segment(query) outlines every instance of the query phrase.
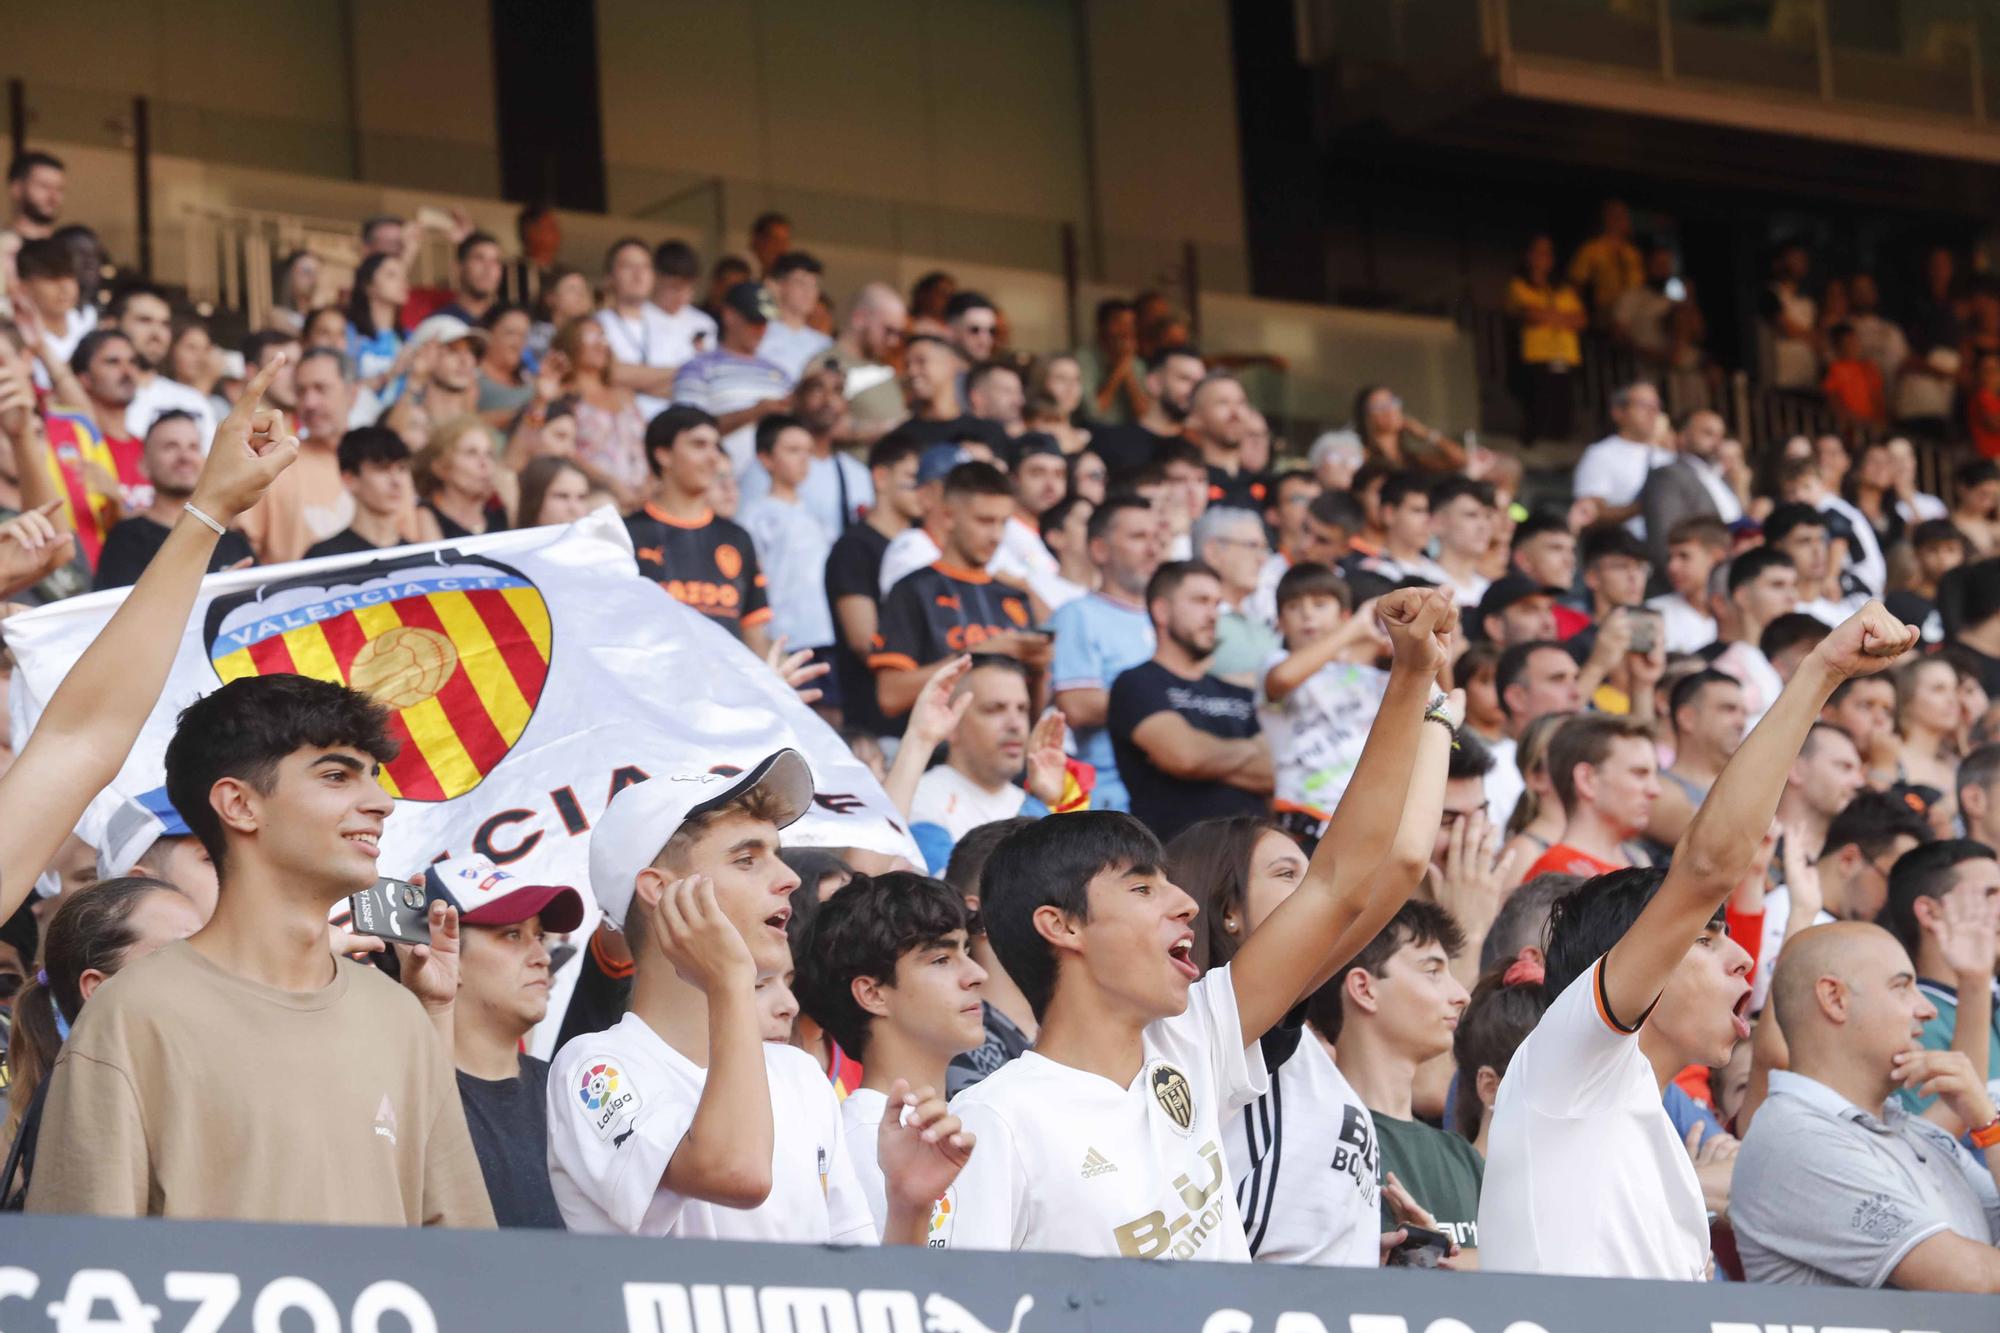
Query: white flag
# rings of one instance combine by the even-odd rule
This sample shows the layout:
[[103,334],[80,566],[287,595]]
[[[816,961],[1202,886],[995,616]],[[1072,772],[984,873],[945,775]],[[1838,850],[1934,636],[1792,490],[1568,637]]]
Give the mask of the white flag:
[[[746,768],[777,748],[797,747],[811,763],[817,794],[813,810],[784,834],[787,845],[862,848],[923,862],[878,781],[827,726],[729,633],[639,576],[623,523],[608,507],[574,524],[212,575],[206,579],[163,694],[111,789],[95,803],[78,834],[93,843],[115,804],[164,786],[163,755],[182,707],[240,676],[296,671],[362,688],[388,707],[403,752],[384,769],[384,784],[398,799],[380,846],[382,873],[407,877],[442,856],[483,855],[535,881],[575,885],[589,903],[588,832],[617,788],[667,770]],[[0,629],[17,662],[10,701],[17,752],[62,678],[128,593],[121,589],[70,599],[11,618]]]

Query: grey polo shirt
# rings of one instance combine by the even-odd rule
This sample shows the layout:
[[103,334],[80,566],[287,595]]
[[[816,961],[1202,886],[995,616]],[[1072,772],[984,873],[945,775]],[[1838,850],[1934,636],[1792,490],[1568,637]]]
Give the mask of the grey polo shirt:
[[1753,1120],[1736,1160],[1729,1211],[1747,1278],[1760,1283],[1880,1287],[1917,1244],[1945,1229],[1989,1245],[2000,1235],[2000,1193],[1987,1169],[1937,1125],[1906,1113],[1893,1101],[1876,1113],[1864,1112],[1827,1086],[1794,1072],[1776,1071],[1770,1076],[1770,1095]]

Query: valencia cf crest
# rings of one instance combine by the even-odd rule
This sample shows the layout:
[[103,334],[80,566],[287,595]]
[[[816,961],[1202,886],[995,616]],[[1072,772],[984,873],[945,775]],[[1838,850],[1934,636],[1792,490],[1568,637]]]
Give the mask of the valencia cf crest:
[[1151,1090],[1157,1103],[1179,1130],[1184,1134],[1191,1131],[1194,1109],[1191,1086],[1183,1073],[1172,1065],[1163,1063],[1154,1068],[1150,1076]]
[[522,736],[541,695],[550,665],[553,627],[540,591],[521,572],[495,561],[448,549],[282,580],[212,600],[204,624],[204,642],[217,675],[224,684],[244,676],[296,673],[362,690],[390,710],[389,733],[401,743],[401,753],[383,769],[382,786],[399,799],[441,802],[473,790]]

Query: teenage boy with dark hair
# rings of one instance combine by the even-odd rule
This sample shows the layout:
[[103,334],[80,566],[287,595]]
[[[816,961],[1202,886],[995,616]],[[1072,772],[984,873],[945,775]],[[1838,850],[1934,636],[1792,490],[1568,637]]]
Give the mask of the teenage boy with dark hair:
[[897,1082],[926,1096],[946,1085],[949,1062],[983,1044],[984,1036],[981,990],[986,975],[971,956],[964,899],[950,885],[909,871],[853,880],[816,910],[800,943],[795,988],[802,1011],[817,1021],[863,1068],[862,1084],[840,1104],[846,1148],[879,1230],[887,1225],[886,1183],[876,1154],[880,1129]]
[[754,653],[762,658],[771,647],[767,626],[773,616],[754,542],[743,526],[713,513],[709,498],[718,470],[727,465],[716,418],[700,408],[676,404],[651,419],[645,433],[646,460],[655,482],[653,499],[626,521],[642,576],[658,581],[672,597],[736,635]]
[[965,835],[952,850],[942,878],[963,896],[970,935],[969,951],[987,977],[982,988],[984,1039],[980,1045],[951,1059],[946,1076],[947,1095],[954,1097],[1031,1048],[1038,1026],[1032,1006],[998,960],[985,930],[980,910],[983,899],[983,874],[992,853],[1007,836],[1035,822],[1026,816],[984,824]]
[[[376,776],[396,751],[382,707],[348,688],[294,674],[236,679],[184,709],[165,758],[167,792],[217,866],[221,887],[215,912],[203,930],[132,965],[95,998],[58,1059],[29,1202],[34,1211],[388,1225],[491,1226],[494,1219],[443,1044],[419,1005],[383,974],[330,953],[327,918],[333,906],[376,881],[377,841],[394,805]],[[455,942],[456,916],[437,903],[428,915],[433,934]],[[405,958],[406,970],[433,971],[429,948]]]
[[433,1011],[433,1020],[451,1047],[460,1099],[498,1225],[562,1229],[563,1221],[551,1190],[547,1150],[548,1063],[522,1053],[522,1042],[547,1013],[552,972],[545,934],[575,932],[584,921],[583,899],[573,887],[532,883],[476,855],[430,865],[422,876],[428,896],[458,911],[460,931],[455,994],[448,1008]]
[[940,1209],[938,1236],[949,1247],[1054,1250],[1083,1255],[1246,1260],[1249,1254],[1222,1149],[1221,1120],[1266,1090],[1263,1062],[1256,1044],[1392,913],[1411,882],[1382,872],[1410,794],[1411,773],[1435,678],[1447,661],[1458,614],[1448,593],[1413,589],[1393,591],[1379,605],[1394,645],[1395,667],[1358,773],[1299,887],[1227,964],[1199,977],[1192,957],[1196,904],[1161,872],[1163,849],[1142,824],[1125,814],[1084,812],[1027,826],[1003,841],[987,866],[982,912],[993,947],[1041,1020],[1035,1048],[957,1098],[955,1108],[981,1144]]
[[867,664],[879,628],[882,596],[878,582],[883,561],[892,539],[924,516],[916,474],[922,446],[908,434],[892,430],[869,447],[867,462],[875,503],[833,543],[826,562],[824,582],[838,640],[834,654],[845,727],[874,736],[892,735],[894,729],[880,709],[873,675]]
[[[615,796],[591,833],[591,886],[606,919],[622,927],[636,968],[628,1011],[614,1028],[574,1039],[558,1055],[549,1076],[550,1175],[555,1196],[570,1229],[598,1233],[824,1243],[875,1243],[878,1233],[847,1156],[835,1094],[815,1059],[791,1045],[764,1042],[756,978],[788,970],[790,897],[801,881],[779,856],[779,833],[806,812],[814,798],[810,770],[799,752],[781,749],[736,775],[700,770],[671,773],[626,787]],[[885,1233],[891,1243],[923,1243],[933,1202],[950,1183],[971,1143],[935,1096],[921,1106],[901,1087],[893,1092],[914,1114],[885,1121],[881,1154],[894,1196]],[[935,1146],[919,1136],[937,1129]]]
[[1760,647],[1763,631],[1773,621],[1798,609],[1799,583],[1797,567],[1788,555],[1768,547],[1755,547],[1730,560],[1724,575],[1726,594],[1715,601],[1720,632],[1710,663],[1716,669],[1736,677],[1745,686],[1746,726],[1754,727],[1781,692],[1784,682]]
[[336,449],[341,481],[354,500],[354,517],[348,528],[307,548],[304,558],[365,553],[403,544],[402,525],[414,499],[410,448],[396,432],[380,425],[347,430]]
[[1692,1162],[1662,1103],[1664,1087],[1687,1065],[1722,1066],[1749,1030],[1744,1014],[1750,995],[1750,958],[1725,933],[1722,907],[1754,861],[1783,787],[1772,776],[1786,771],[1830,692],[1844,678],[1883,669],[1915,645],[1918,634],[1872,602],[1816,648],[1718,777],[1668,870],[1635,868],[1598,876],[1557,905],[1550,925],[1546,985],[1555,1002],[1516,1053],[1495,1102],[1480,1220],[1484,1267],[1490,1270],[1700,1280],[1710,1271],[1707,1211]]
[[1026,595],[996,581],[986,572],[1014,510],[1014,495],[1005,475],[990,463],[970,462],[957,464],[945,478],[943,493],[946,519],[939,560],[900,578],[884,597],[875,649],[870,659],[882,712],[891,719],[906,715],[925,682],[947,662],[968,651],[1014,657],[1038,675],[1048,665],[1051,649],[1048,637],[1028,630],[1033,618]]
[[[1417,1073],[1426,1063],[1451,1051],[1455,1027],[1469,999],[1465,986],[1452,974],[1451,962],[1468,946],[1464,934],[1447,910],[1429,901],[1406,901],[1393,918],[1307,1005],[1308,1022],[1335,1045],[1335,1064],[1369,1111],[1380,1153],[1380,1179],[1386,1183],[1393,1173],[1403,1188],[1467,1254],[1463,1265],[1474,1268],[1480,1239],[1477,1221],[1483,1162],[1469,1142],[1423,1122],[1412,1111]],[[1382,1230],[1393,1230],[1400,1224],[1385,1193],[1381,1203]]]

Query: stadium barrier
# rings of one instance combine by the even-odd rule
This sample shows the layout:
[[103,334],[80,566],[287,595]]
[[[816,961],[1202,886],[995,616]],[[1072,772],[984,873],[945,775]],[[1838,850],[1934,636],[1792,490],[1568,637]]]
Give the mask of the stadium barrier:
[[1240,1333],[1852,1333],[1992,1333],[2000,1324],[2000,1303],[1988,1298],[1721,1284],[1678,1284],[1395,1271],[1152,1263],[1023,1254],[930,1253],[576,1236],[519,1230],[495,1233],[0,1216],[0,1333],[466,1333],[501,1330],[675,1333]]

